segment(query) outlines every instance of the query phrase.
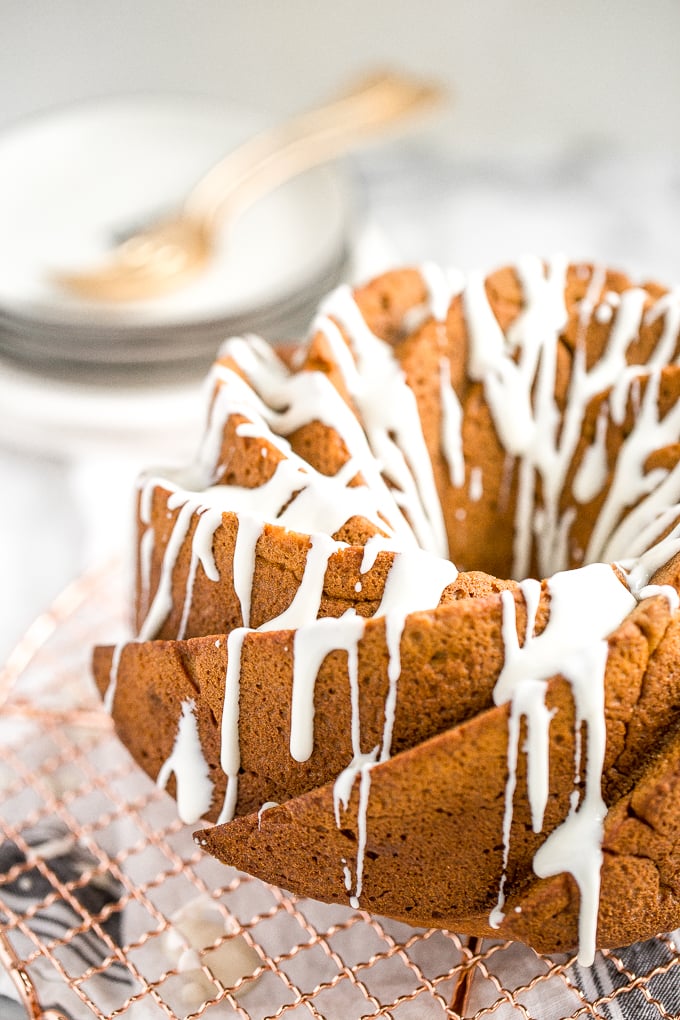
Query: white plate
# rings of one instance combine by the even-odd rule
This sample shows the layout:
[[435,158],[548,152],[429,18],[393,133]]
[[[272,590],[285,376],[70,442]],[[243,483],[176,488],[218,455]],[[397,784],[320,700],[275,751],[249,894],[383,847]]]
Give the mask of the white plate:
[[202,380],[194,378],[174,385],[113,385],[108,388],[43,377],[0,359],[0,436],[4,445],[46,456],[71,458],[119,454],[123,456],[168,458],[168,463],[179,463],[194,453],[200,436],[205,411],[201,393]]
[[241,317],[300,291],[337,259],[347,242],[350,211],[349,184],[337,165],[312,169],[263,198],[224,232],[211,267],[198,281],[168,297],[129,305],[104,305],[75,298],[58,288],[50,278],[55,269],[95,267],[121,231],[144,224],[177,206],[198,178],[226,153],[263,127],[257,116],[201,98],[132,96],[86,103],[25,121],[0,139],[0,311],[57,324],[96,324],[109,327],[155,326]]

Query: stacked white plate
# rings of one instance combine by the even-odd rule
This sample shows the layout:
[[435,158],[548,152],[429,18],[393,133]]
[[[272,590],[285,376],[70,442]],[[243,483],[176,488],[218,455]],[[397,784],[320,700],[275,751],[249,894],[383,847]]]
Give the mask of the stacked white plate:
[[184,387],[204,374],[225,336],[255,331],[274,341],[303,336],[319,298],[343,277],[350,242],[351,192],[345,173],[337,165],[314,169],[276,189],[225,229],[212,264],[199,279],[168,297],[129,304],[100,304],[72,296],[54,282],[58,270],[95,268],[118,241],[178,207],[194,183],[226,153],[263,127],[258,116],[197,97],[129,97],[88,103],[26,120],[0,136],[0,425],[8,437],[13,419],[25,417],[29,432],[43,394],[57,416],[68,418],[71,400],[115,393],[125,398],[128,419],[132,396],[153,387]]

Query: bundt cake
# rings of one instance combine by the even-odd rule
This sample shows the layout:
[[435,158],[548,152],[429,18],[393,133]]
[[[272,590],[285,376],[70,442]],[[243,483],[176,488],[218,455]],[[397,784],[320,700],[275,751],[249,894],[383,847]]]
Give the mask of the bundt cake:
[[121,738],[145,771],[176,796],[182,820],[216,822],[196,834],[197,842],[220,860],[300,894],[349,904],[418,925],[524,940],[543,952],[579,947],[581,961],[591,961],[596,946],[619,946],[680,925],[680,366],[680,295],[596,266],[529,258],[485,277],[424,267],[391,272],[355,291],[341,286],[322,304],[305,346],[278,351],[253,336],[226,341],[206,383],[207,425],[197,458],[189,469],[147,473],[139,482],[135,641],[94,651],[95,677]]

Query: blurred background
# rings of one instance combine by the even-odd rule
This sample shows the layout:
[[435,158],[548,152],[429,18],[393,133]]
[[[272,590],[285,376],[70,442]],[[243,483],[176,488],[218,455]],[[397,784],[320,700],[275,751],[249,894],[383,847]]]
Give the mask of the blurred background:
[[[109,158],[94,126],[71,142],[57,130],[37,151],[37,167],[18,176],[13,161],[27,125],[40,132],[59,121],[61,108],[87,102],[89,123],[105,130],[107,103],[114,96],[142,104],[152,97],[218,111],[226,128],[210,135],[215,157],[231,144],[228,127],[237,121],[239,137],[332,96],[358,76],[380,68],[404,69],[445,85],[448,101],[414,129],[351,154],[335,170],[323,211],[302,209],[322,229],[325,208],[335,218],[323,267],[301,269],[295,280],[297,312],[323,285],[372,274],[392,264],[429,260],[485,269],[529,251],[608,261],[636,275],[672,282],[680,276],[677,241],[680,224],[680,60],[680,5],[672,0],[652,0],[644,5],[577,0],[561,5],[526,0],[430,0],[424,3],[290,0],[59,0],[0,0],[0,247],[0,569],[0,658],[9,650],[27,624],[71,578],[128,543],[132,485],[139,466],[158,460],[181,460],[196,442],[200,425],[199,378],[210,367],[212,336],[189,371],[177,379],[146,368],[142,356],[126,375],[86,360],[87,330],[56,334],[40,325],[55,309],[14,305],[22,286],[13,252],[45,242],[33,220],[56,221],[68,241],[72,198],[67,170],[73,166],[79,198],[89,192],[107,202],[107,173],[94,158],[110,159],[111,176],[145,176],[131,143],[129,172],[124,131]],[[300,259],[284,216],[268,217],[264,208],[247,286],[268,261]],[[162,194],[176,162],[171,154],[151,168]],[[194,147],[190,131],[176,136],[177,165]],[[292,325],[273,314],[266,322],[270,335],[287,335]],[[88,370],[73,356],[59,358],[77,334]],[[257,323],[260,307],[251,306],[238,320],[239,331]],[[98,312],[89,308],[84,325],[96,331]]]

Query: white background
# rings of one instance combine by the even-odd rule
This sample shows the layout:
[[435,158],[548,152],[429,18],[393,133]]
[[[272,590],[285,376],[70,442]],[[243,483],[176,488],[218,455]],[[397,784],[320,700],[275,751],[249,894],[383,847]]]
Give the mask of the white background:
[[33,111],[88,96],[151,90],[204,93],[284,114],[330,92],[352,74],[377,65],[400,65],[447,82],[455,95],[455,105],[438,137],[450,148],[496,154],[512,147],[597,143],[639,149],[676,147],[680,141],[680,60],[680,6],[673,0],[649,0],[645,5],[618,0],[571,0],[566,4],[541,0],[335,0],[29,0],[2,0],[0,42],[0,124]]

